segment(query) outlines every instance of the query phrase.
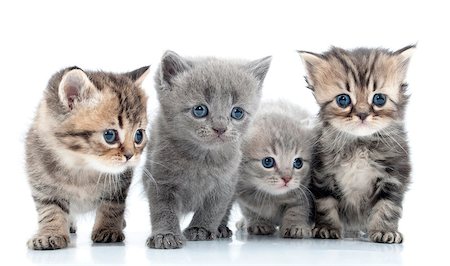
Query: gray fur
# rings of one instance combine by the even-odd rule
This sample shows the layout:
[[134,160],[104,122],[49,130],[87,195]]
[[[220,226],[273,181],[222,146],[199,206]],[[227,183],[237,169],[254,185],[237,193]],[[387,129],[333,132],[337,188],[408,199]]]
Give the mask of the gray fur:
[[[366,231],[371,241],[386,243],[400,243],[404,239],[398,230],[398,223],[402,213],[402,201],[410,181],[411,170],[406,132],[404,126],[404,115],[408,98],[405,79],[409,59],[414,46],[408,46],[393,53],[384,49],[371,49],[361,48],[350,51],[338,48],[333,48],[322,55],[305,52],[301,52],[308,71],[307,81],[321,107],[319,114],[321,121],[313,153],[313,165],[311,189],[316,198],[317,211],[315,228],[312,233],[319,238],[343,238],[345,233]],[[349,94],[353,103],[345,108],[337,106],[335,97],[341,94]],[[388,101],[381,108],[372,103],[372,96],[377,93],[384,93]],[[359,117],[362,112],[364,118]]]
[[[281,237],[294,238],[301,238],[310,237],[313,224],[314,202],[311,193],[307,188],[310,182],[309,174],[311,159],[311,146],[313,118],[306,112],[295,105],[285,102],[280,101],[276,102],[267,102],[262,104],[249,133],[245,136],[242,147],[243,157],[238,173],[239,179],[236,191],[237,200],[245,218],[237,226],[244,228],[251,234],[272,234],[279,225]],[[267,169],[263,167],[262,160],[269,156],[275,158],[276,167]],[[303,166],[299,170],[293,167],[294,158],[302,158]],[[285,176],[292,176],[291,180],[285,184],[281,178]]]
[[[246,131],[259,104],[262,82],[270,64],[270,58],[248,63],[224,61],[213,58],[186,59],[169,50],[163,56],[159,72],[155,79],[160,107],[156,120],[153,124],[146,167],[150,175],[144,175],[144,184],[149,200],[152,228],[152,233],[146,244],[151,248],[181,248],[184,240],[210,240],[219,237],[230,237],[232,232],[221,221],[225,215],[235,189],[236,180],[235,176],[241,157],[240,147],[242,136]],[[192,116],[192,108],[200,103],[206,105],[210,111],[207,117],[199,119]],[[196,213],[183,236],[180,228],[179,217],[192,211]],[[244,118],[238,121],[231,118],[230,113],[234,106],[242,107],[246,112]],[[220,140],[212,129],[218,127],[227,129]]]

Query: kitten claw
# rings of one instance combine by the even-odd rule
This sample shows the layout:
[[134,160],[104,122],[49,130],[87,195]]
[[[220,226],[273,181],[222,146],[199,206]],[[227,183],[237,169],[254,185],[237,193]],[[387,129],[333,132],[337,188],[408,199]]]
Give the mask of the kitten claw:
[[247,227],[247,231],[249,234],[258,235],[271,235],[275,233],[276,229],[273,225],[269,224],[252,224]]
[[310,238],[312,234],[312,231],[310,227],[302,225],[293,225],[289,226],[282,226],[280,230],[281,236],[284,238]]
[[99,228],[101,229],[97,229],[92,232],[91,238],[94,243],[107,243],[122,242],[125,238],[125,237],[121,229],[105,228]]
[[313,229],[312,234],[315,238],[330,239],[340,239],[342,235],[341,230],[335,228],[331,228],[324,226],[320,227],[317,227]]
[[158,234],[154,236],[151,236],[147,239],[146,244],[149,248],[158,249],[175,249],[182,248],[183,245],[182,236],[178,235],[170,234]]
[[65,248],[68,246],[69,240],[69,236],[65,235],[37,235],[30,239],[27,244],[30,249],[39,250],[53,250],[58,249]]
[[375,231],[370,231],[369,235],[369,239],[373,242],[381,243],[396,244],[402,243],[403,239],[403,237],[401,233],[396,231],[381,231],[373,230]]
[[227,226],[223,225],[221,225],[218,227],[218,231],[217,236],[219,238],[231,238],[233,234],[232,230],[230,230]]
[[192,241],[199,241],[212,240],[216,239],[216,235],[211,232],[208,230],[202,227],[190,227],[186,229],[185,229],[183,233],[187,240]]

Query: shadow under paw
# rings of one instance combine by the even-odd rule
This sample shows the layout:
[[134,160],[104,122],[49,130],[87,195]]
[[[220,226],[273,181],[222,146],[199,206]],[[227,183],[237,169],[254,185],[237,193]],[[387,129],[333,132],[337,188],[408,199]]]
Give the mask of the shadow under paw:
[[65,235],[57,235],[46,234],[42,235],[37,235],[30,239],[27,244],[30,249],[39,250],[53,250],[58,249],[65,248],[68,246],[69,240],[69,236]]
[[125,237],[121,229],[111,228],[101,228],[93,231],[91,237],[92,241],[96,243],[109,243],[122,242],[125,238]]
[[319,226],[315,228],[314,228],[312,232],[312,234],[315,238],[330,239],[338,239],[342,238],[342,233],[340,229],[332,228],[325,226]]
[[397,231],[370,231],[369,233],[369,237],[372,242],[382,243],[395,244],[402,243],[403,239],[403,238],[402,234]]
[[280,231],[281,236],[284,238],[309,238],[312,236],[312,232],[311,227],[303,225],[292,225],[288,226],[281,226]]
[[218,228],[217,237],[220,238],[231,238],[233,234],[232,230],[230,230],[227,226],[223,225],[220,225]]
[[182,248],[183,245],[182,236],[178,235],[170,234],[159,234],[152,236],[151,236],[147,239],[146,244],[149,248],[158,249],[175,249]]
[[216,239],[216,235],[208,230],[202,227],[190,227],[186,229],[185,229],[183,233],[187,240],[192,241],[207,241]]
[[271,235],[275,233],[276,229],[273,225],[269,224],[252,224],[247,227],[247,231],[249,234],[258,235]]

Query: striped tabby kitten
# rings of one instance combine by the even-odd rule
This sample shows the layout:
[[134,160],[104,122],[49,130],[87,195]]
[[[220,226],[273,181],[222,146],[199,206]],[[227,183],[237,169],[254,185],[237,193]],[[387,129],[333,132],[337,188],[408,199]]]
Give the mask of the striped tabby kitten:
[[148,72],[149,67],[144,67],[126,74],[118,74],[84,71],[76,67],[71,67],[56,73],[50,80],[26,140],[26,166],[33,197],[39,217],[39,230],[28,242],[29,249],[57,249],[66,247],[69,242],[69,232],[75,233],[75,214],[97,209],[96,219],[91,238],[95,242],[119,242],[124,240],[123,229],[125,225],[124,217],[125,201],[133,173],[133,169],[138,163],[147,141],[145,130],[147,125],[146,108],[146,96],[141,88],[141,83]]
[[275,233],[276,226],[280,226],[280,233],[283,238],[302,238],[311,237],[311,232],[314,221],[314,200],[307,187],[310,182],[309,172],[311,160],[311,148],[312,126],[310,128],[311,116],[300,108],[294,105],[281,101],[279,102],[269,102],[262,104],[248,133],[244,139],[242,147],[243,156],[238,173],[239,179],[236,191],[236,196],[244,217],[237,225],[238,228],[245,228],[251,234],[267,235]]
[[321,127],[313,153],[312,178],[311,189],[316,197],[317,211],[316,225],[313,233],[316,238],[342,238],[344,232],[366,231],[371,241],[385,243],[401,243],[403,238],[398,229],[398,223],[402,213],[402,201],[410,181],[410,165],[407,138],[403,120],[408,98],[406,91],[405,79],[407,68],[414,46],[408,46],[395,52],[382,49],[371,49],[361,48],[350,51],[334,47],[323,54],[316,54],[308,52],[300,52],[308,72],[307,81],[320,107]]
[[[149,248],[170,249],[182,247],[184,239],[191,240],[211,240],[217,237],[231,237],[231,230],[222,222],[232,198],[237,180],[235,176],[241,157],[240,147],[241,141],[259,105],[262,84],[270,64],[270,57],[251,62],[236,62],[220,60],[214,58],[192,59],[184,58],[171,51],[164,53],[155,83],[160,103],[160,111],[152,128],[146,167],[152,175],[144,176],[144,182],[149,200],[152,230],[152,234],[147,241]],[[191,212],[195,212],[189,227],[185,229],[182,236],[179,220],[180,216]]]

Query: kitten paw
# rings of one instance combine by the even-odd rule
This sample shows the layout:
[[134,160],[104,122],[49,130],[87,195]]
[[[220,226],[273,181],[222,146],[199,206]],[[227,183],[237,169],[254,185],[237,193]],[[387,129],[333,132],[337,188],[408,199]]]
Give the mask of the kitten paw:
[[69,229],[70,233],[72,234],[76,234],[77,228],[75,225],[71,225]]
[[192,241],[199,241],[212,240],[216,239],[216,235],[211,232],[208,230],[202,227],[190,227],[186,229],[185,229],[183,233],[187,240]]
[[91,237],[92,241],[96,243],[107,243],[122,242],[125,238],[125,237],[121,229],[111,228],[100,228],[93,231]]
[[285,238],[309,238],[312,236],[312,232],[311,227],[302,225],[292,225],[288,226],[281,226],[280,231],[282,237]]
[[340,229],[332,228],[330,228],[326,226],[321,226],[323,227],[317,227],[313,229],[312,234],[315,238],[330,239],[338,239],[342,238],[342,233]]
[[158,235],[151,236],[147,239],[146,244],[149,248],[158,249],[175,249],[182,248],[183,245],[182,236],[178,235],[170,234],[156,234]]
[[218,231],[217,236],[219,238],[231,238],[233,234],[232,230],[230,230],[227,226],[223,225],[221,225],[218,227]]
[[402,234],[397,231],[379,231],[375,230],[369,232],[369,237],[371,241],[379,243],[384,243],[395,244],[402,243],[403,239],[403,238]]
[[69,240],[69,236],[65,235],[37,235],[30,239],[27,244],[30,249],[39,250],[53,250],[58,249],[65,248],[68,246]]
[[258,235],[271,235],[275,233],[276,229],[273,225],[269,224],[252,224],[247,227],[247,231],[249,234]]

